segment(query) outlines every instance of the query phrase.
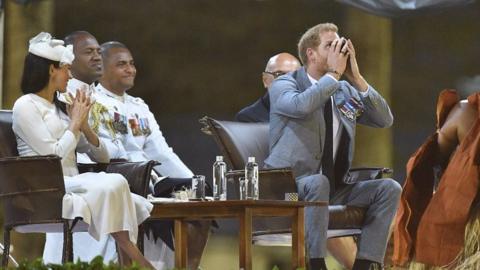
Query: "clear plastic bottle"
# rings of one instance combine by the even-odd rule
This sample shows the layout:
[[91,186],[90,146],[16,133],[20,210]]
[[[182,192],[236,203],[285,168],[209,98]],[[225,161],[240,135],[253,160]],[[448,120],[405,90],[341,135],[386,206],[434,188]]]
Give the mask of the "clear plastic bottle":
[[213,192],[214,200],[226,200],[227,196],[227,188],[226,175],[225,177],[226,171],[226,165],[224,161],[223,160],[223,156],[216,156],[216,160],[214,164],[213,165]]
[[245,176],[247,188],[247,199],[252,199],[257,200],[259,199],[258,172],[258,165],[255,161],[255,157],[248,157],[248,161],[245,167]]

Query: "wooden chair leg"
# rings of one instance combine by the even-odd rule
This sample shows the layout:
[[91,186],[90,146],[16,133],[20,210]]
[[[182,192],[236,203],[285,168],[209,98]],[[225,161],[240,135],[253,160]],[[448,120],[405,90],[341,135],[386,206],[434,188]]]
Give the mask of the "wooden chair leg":
[[68,235],[67,233],[68,239],[68,244],[69,242],[67,249],[68,247],[68,254],[67,259],[68,257],[68,262],[73,262],[73,255],[74,257],[73,250],[73,238],[72,231],[69,230]]
[[72,262],[73,260],[73,249],[72,232],[70,229],[68,221],[65,221],[63,226],[64,236],[63,250],[62,259],[62,263],[64,264],[67,262]]
[[64,222],[63,227],[63,242],[62,259],[62,263],[66,263],[68,255],[68,236],[67,238],[68,230],[67,226]]
[[137,246],[143,256],[144,254],[144,227],[142,223],[138,228],[138,233]]
[[8,266],[8,262],[10,246],[10,228],[4,228],[4,247],[2,259],[2,267],[5,268]]

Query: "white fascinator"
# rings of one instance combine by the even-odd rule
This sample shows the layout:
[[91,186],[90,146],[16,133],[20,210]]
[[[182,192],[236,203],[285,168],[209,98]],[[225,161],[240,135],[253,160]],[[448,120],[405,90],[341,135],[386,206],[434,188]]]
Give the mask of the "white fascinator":
[[74,59],[73,46],[71,45],[64,46],[64,41],[57,39],[52,39],[52,37],[49,33],[41,32],[36,36],[29,40],[29,47],[28,51],[33,54],[40,57],[54,61],[57,61],[63,64],[71,64]]

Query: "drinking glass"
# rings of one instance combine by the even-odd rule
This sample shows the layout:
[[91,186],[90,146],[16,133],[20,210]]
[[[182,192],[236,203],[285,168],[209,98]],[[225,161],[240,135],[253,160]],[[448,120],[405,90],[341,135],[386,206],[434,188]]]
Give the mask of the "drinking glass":
[[240,200],[246,200],[248,191],[247,188],[247,181],[245,177],[240,177],[239,180],[239,186],[240,196]]
[[192,190],[195,199],[205,199],[205,176],[201,175],[194,175],[192,178]]

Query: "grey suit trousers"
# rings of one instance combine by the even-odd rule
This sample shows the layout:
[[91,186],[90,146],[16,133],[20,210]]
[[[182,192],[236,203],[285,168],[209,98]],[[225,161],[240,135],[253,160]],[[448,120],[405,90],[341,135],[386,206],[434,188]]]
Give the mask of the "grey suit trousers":
[[[317,174],[299,178],[296,181],[300,199],[307,201],[329,201],[331,205],[339,204],[351,206],[358,206],[367,208],[365,219],[362,229],[358,244],[357,258],[361,259],[365,259],[377,262],[383,262],[388,238],[390,225],[395,215],[397,209],[402,188],[397,182],[391,179],[381,179],[364,181],[338,188],[331,198],[329,198],[329,180],[323,175]],[[310,258],[322,258],[326,256],[326,245],[329,213],[327,207],[307,207],[305,213],[306,240],[307,244],[308,252]]]

